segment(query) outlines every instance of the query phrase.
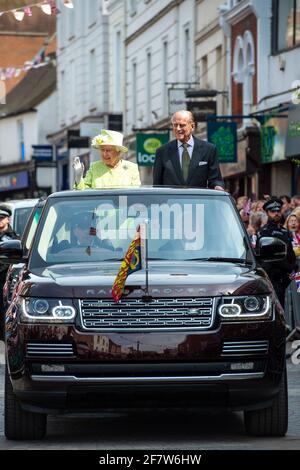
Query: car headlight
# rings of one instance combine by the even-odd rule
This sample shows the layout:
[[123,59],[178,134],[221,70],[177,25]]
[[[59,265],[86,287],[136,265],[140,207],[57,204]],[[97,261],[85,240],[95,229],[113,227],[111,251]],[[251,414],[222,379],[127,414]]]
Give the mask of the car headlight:
[[26,322],[43,321],[64,322],[68,322],[75,318],[76,312],[71,299],[62,299],[62,300],[50,298],[26,298],[21,300],[21,317],[22,321]]
[[236,320],[238,321],[255,319],[256,320],[260,319],[262,320],[269,319],[272,315],[272,306],[270,296],[237,296],[235,297],[223,297],[220,304],[218,308],[219,315],[221,316],[222,320]]

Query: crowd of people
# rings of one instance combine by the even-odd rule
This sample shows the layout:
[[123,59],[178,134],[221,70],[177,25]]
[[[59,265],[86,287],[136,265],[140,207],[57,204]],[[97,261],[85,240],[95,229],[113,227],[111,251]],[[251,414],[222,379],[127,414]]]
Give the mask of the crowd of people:
[[268,214],[264,207],[267,201],[278,199],[278,204],[282,207],[279,207],[280,225],[289,231],[291,236],[291,240],[296,257],[300,257],[300,195],[295,195],[291,197],[287,195],[282,195],[278,197],[266,195],[261,199],[252,200],[246,196],[237,197],[236,205],[245,226],[251,242],[254,248],[256,246],[257,238],[259,231],[268,223]]
[[274,237],[284,242],[286,246],[286,255],[285,259],[278,262],[266,263],[261,263],[268,275],[273,285],[279,300],[284,307],[285,301],[285,292],[292,279],[295,272],[300,269],[300,196],[296,195],[291,198],[287,195],[283,195],[279,197],[265,195],[263,199],[253,201],[246,196],[239,197],[236,202],[241,217],[245,226],[253,248],[259,251],[259,240],[264,237]]

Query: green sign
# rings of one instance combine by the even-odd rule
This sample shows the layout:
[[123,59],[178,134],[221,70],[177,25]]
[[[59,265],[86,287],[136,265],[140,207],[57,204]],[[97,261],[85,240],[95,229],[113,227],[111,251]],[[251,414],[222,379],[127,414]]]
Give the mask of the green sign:
[[137,162],[139,166],[153,166],[155,158],[155,153],[158,148],[163,145],[169,142],[169,132],[163,132],[161,133],[138,133],[136,136],[136,142]]
[[220,163],[233,163],[237,162],[237,124],[234,122],[221,122],[210,120],[208,120],[207,125],[207,137],[208,141],[212,143],[217,147],[218,155],[218,159]]
[[265,163],[272,162],[274,151],[275,140],[276,132],[275,128],[272,126],[262,126],[261,131],[261,155],[262,163]]
[[[282,116],[283,117],[278,116],[266,115],[265,121],[261,127],[261,163],[270,163],[279,161],[283,161],[285,158],[285,149],[288,131],[288,121],[286,117]],[[293,131],[295,133],[295,127]]]
[[289,122],[288,133],[288,137],[300,137],[300,122],[296,121],[291,121]]

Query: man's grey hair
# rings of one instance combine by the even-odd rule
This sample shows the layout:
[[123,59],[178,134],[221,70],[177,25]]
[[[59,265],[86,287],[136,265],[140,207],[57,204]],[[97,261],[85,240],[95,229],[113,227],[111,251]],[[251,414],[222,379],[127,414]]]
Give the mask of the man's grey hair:
[[173,123],[175,115],[179,113],[184,115],[187,116],[192,123],[196,124],[196,121],[194,116],[192,112],[187,110],[178,110],[172,115],[171,122]]

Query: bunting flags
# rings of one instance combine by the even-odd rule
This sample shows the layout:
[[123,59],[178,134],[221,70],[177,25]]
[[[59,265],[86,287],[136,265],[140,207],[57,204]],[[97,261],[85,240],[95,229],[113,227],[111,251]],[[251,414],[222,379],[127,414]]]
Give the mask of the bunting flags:
[[140,227],[138,227],[136,234],[129,247],[122,262],[112,288],[112,295],[115,301],[118,302],[123,294],[126,280],[129,275],[141,269],[142,269],[141,250],[141,244]]
[[[32,8],[37,7],[41,9],[45,14],[50,15],[57,15],[61,12],[58,7],[58,0],[45,0],[40,2],[29,5],[23,7],[11,9],[10,10],[0,11],[0,17],[6,13],[12,13],[17,21],[22,21],[25,16],[32,17]],[[102,15],[109,15],[108,8],[109,0],[102,0]],[[72,0],[59,0],[65,7],[69,9],[73,9],[74,5]]]
[[23,66],[19,67],[12,67],[0,68],[0,80],[4,81],[13,78],[17,78],[22,72],[26,72],[30,70],[30,69],[42,67],[47,65],[52,62],[55,66],[56,62],[55,59],[51,59],[47,56],[43,62],[42,61],[42,55],[40,56],[36,55],[33,61],[26,61]]
[[[50,15],[57,15],[61,12],[57,6],[57,0],[45,0],[40,2],[25,6],[20,8],[2,11],[0,11],[0,17],[6,13],[12,13],[17,21],[22,21],[25,15],[31,18],[32,14],[32,8],[37,7],[41,9],[45,14]],[[72,0],[62,0],[63,5],[68,8],[73,8],[74,6]]]
[[32,12],[30,7],[24,7],[23,10],[25,14],[25,15],[30,17],[32,16]]

